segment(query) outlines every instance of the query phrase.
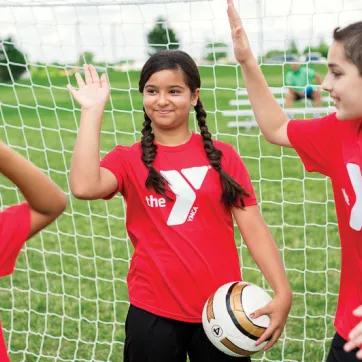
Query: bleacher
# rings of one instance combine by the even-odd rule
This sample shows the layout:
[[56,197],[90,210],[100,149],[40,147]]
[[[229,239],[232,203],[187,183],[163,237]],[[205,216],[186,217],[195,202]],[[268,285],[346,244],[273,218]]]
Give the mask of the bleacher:
[[[236,94],[239,99],[230,100],[229,105],[233,107],[238,107],[232,109],[223,111],[222,115],[226,117],[233,117],[236,119],[227,123],[228,127],[237,127],[250,128],[258,126],[255,120],[253,111],[251,107],[249,98],[247,98],[248,94],[246,88],[236,90]],[[336,111],[335,107],[331,105],[332,101],[327,92],[322,92],[322,99],[324,106],[320,107],[314,107],[311,100],[307,98],[294,102],[298,107],[289,108],[285,108],[285,111],[289,118],[310,118],[317,117],[332,113]],[[288,87],[269,87],[271,91],[279,104],[283,107],[285,103],[285,95],[288,91]]]

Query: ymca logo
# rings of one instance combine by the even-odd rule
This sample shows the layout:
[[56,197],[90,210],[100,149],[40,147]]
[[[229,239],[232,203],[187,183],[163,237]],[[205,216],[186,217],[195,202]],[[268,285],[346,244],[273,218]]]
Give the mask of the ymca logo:
[[[167,221],[168,226],[180,225],[188,221],[193,221],[193,220],[199,208],[193,206],[196,199],[196,194],[194,190],[198,190],[202,185],[210,166],[202,166],[200,167],[196,167],[184,169],[179,172],[175,170],[159,171],[168,182],[172,191],[175,195],[176,199]],[[158,199],[152,196],[146,197],[147,204],[151,207],[166,207],[166,201],[163,197]]]
[[356,201],[352,208],[350,218],[350,227],[355,230],[360,232],[362,229],[362,177],[361,170],[359,166],[355,164],[349,163],[347,165],[347,169],[351,182],[354,191],[356,196]]

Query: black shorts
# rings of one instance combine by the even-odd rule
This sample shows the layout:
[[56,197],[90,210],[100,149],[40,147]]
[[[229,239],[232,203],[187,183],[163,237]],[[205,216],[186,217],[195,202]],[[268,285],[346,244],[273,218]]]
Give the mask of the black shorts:
[[326,362],[354,362],[361,361],[356,358],[356,353],[358,350],[357,348],[354,350],[348,353],[344,351],[343,347],[346,342],[338,333],[336,333],[332,341],[330,351]]
[[126,320],[126,337],[124,349],[124,362],[186,362],[188,356],[191,362],[236,362],[236,360],[246,362],[251,362],[250,358],[237,358],[229,356],[218,350],[208,339],[204,331],[201,323],[187,323],[158,316],[131,305]]
[[294,96],[296,101],[305,99],[305,98],[313,100],[313,92],[306,94],[305,93],[302,95],[298,93],[294,93]]

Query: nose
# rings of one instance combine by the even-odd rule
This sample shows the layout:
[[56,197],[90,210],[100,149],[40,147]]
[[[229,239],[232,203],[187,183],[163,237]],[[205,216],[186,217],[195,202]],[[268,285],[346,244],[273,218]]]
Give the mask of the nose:
[[329,77],[329,75],[327,74],[323,81],[321,85],[322,89],[330,93],[332,89],[332,87]]
[[168,99],[167,94],[160,93],[159,95],[158,102],[159,106],[164,106],[168,104]]

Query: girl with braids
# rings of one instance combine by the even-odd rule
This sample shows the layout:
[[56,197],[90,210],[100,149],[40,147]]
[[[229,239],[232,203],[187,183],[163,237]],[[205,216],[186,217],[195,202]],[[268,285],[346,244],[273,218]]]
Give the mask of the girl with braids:
[[[143,94],[144,118],[141,141],[129,147],[117,146],[99,162],[101,121],[104,108],[109,96],[110,88],[105,75],[99,77],[93,65],[84,65],[85,83],[80,75],[76,75],[79,91],[69,86],[71,92],[82,108],[80,127],[71,165],[70,178],[71,191],[77,198],[89,200],[103,198],[108,199],[121,192],[127,204],[126,229],[135,249],[127,279],[130,303],[126,324],[124,362],[185,362],[188,354],[191,362],[233,362],[234,358],[222,353],[211,344],[204,333],[201,322],[202,310],[207,298],[222,285],[230,281],[241,280],[240,265],[234,238],[233,216],[253,257],[276,294],[269,308],[270,326],[262,338],[271,338],[266,348],[271,347],[281,334],[291,305],[291,292],[277,247],[260,213],[248,173],[240,157],[230,145],[213,140],[206,124],[206,114],[199,96],[201,84],[197,66],[187,53],[179,51],[162,51],[152,56],[142,68],[138,90]],[[201,135],[191,132],[188,123],[191,106],[195,108]]]
[[[336,28],[333,34],[333,41],[328,54],[328,72],[322,84],[323,89],[328,91],[335,104],[337,112],[322,118],[307,120],[289,120],[270,92],[258,65],[252,54],[246,34],[232,0],[228,0],[228,11],[236,58],[240,64],[255,116],[261,130],[268,141],[281,146],[292,147],[297,151],[308,171],[317,171],[331,178],[334,193],[342,253],[339,301],[335,321],[336,333],[333,340],[327,362],[347,362],[362,359],[362,351],[357,351],[356,347],[362,345],[362,308],[357,308],[362,302],[362,99],[362,22],[352,24],[342,29]],[[264,309],[255,313],[265,313]]]

